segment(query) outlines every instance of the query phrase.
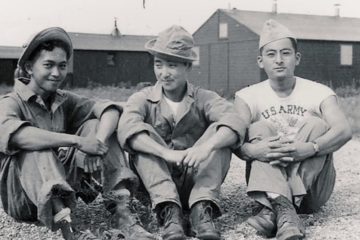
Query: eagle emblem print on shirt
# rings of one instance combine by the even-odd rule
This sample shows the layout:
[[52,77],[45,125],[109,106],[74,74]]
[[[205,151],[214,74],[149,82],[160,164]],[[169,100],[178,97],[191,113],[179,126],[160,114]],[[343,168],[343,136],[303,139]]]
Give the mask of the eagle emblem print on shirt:
[[287,104],[289,105],[284,105],[272,106],[268,108],[261,112],[262,117],[266,120],[271,122],[273,126],[277,131],[280,136],[286,137],[293,140],[298,131],[298,124],[299,120],[305,117],[304,113],[308,111],[304,107],[292,104]]

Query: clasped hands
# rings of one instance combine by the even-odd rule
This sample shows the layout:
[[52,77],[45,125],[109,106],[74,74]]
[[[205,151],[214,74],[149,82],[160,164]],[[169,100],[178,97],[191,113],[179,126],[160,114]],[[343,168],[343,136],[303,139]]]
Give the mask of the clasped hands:
[[253,143],[247,143],[246,150],[248,154],[252,159],[257,160],[264,162],[268,162],[273,165],[277,165],[285,167],[290,163],[294,162],[298,162],[308,158],[315,154],[315,150],[311,142],[302,142],[295,140],[289,139],[285,137],[275,136],[271,137],[268,137]]
[[94,137],[79,137],[77,143],[76,147],[82,152],[85,154],[83,163],[80,163],[81,167],[83,167],[85,173],[92,173],[94,172],[102,169],[103,159],[107,153],[109,148],[108,148],[107,144],[98,139]]
[[198,167],[202,161],[206,160],[210,155],[213,150],[211,146],[205,143],[200,145],[194,146],[185,150],[179,150],[167,149],[163,152],[162,157],[166,161],[174,163],[178,166],[182,165],[185,166],[193,168],[198,168]]

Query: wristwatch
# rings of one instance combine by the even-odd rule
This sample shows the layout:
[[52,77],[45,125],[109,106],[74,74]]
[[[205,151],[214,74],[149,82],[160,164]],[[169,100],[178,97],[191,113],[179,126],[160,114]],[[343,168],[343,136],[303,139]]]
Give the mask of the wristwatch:
[[311,141],[312,144],[315,151],[314,157],[316,155],[317,155],[320,150],[319,146],[315,141]]

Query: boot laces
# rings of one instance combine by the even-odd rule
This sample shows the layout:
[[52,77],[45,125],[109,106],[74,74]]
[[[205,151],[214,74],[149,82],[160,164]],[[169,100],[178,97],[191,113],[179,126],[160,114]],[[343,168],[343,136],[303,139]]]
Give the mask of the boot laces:
[[278,224],[283,225],[286,223],[289,223],[298,225],[298,217],[296,212],[294,208],[290,202],[285,200],[282,198],[280,198],[276,205],[277,213],[279,219]]
[[178,218],[175,216],[176,212],[175,207],[170,205],[171,206],[165,206],[163,210],[161,211],[160,216],[163,219],[164,223],[164,224],[169,225],[170,223],[174,223],[177,224],[178,222]]
[[210,205],[206,205],[203,207],[203,211],[201,211],[199,217],[200,217],[200,221],[203,222],[212,222],[213,210],[211,206]]

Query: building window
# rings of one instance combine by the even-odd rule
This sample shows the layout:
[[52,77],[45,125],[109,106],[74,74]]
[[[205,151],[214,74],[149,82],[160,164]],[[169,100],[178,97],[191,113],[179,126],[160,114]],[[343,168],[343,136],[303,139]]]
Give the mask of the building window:
[[108,53],[107,56],[107,65],[110,66],[115,66],[115,53]]
[[228,38],[228,24],[226,23],[220,23],[219,26],[219,37],[220,39],[224,39]]
[[340,45],[340,64],[346,66],[351,66],[353,63],[353,46],[349,44],[344,44]]
[[193,61],[193,65],[195,66],[199,66],[200,64],[200,50],[199,46],[197,46],[193,48],[193,50],[196,54],[197,56],[197,60],[195,61]]

